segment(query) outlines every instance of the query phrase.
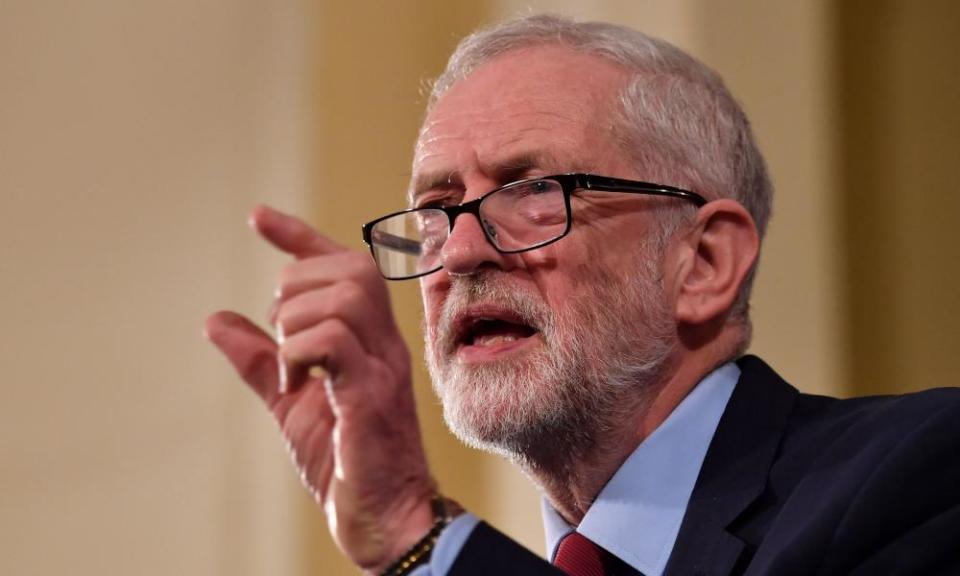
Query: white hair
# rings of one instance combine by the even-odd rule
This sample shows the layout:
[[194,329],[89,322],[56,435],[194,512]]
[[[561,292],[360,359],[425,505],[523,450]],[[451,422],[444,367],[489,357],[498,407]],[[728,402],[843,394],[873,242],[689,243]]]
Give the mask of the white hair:
[[[598,56],[622,66],[633,75],[619,95],[620,109],[615,113],[614,129],[622,147],[634,160],[647,179],[689,188],[708,198],[731,198],[742,204],[751,215],[762,239],[771,214],[773,189],[764,160],[757,146],[745,113],[713,70],[671,44],[626,27],[600,22],[577,22],[554,15],[533,15],[476,32],[462,40],[450,58],[446,69],[433,83],[428,103],[428,112],[444,92],[479,66],[508,51],[547,44],[558,44],[579,52]],[[739,352],[750,341],[749,298],[755,270],[750,270],[731,313],[745,328]],[[668,236],[676,229],[679,219],[664,214],[662,235]]]

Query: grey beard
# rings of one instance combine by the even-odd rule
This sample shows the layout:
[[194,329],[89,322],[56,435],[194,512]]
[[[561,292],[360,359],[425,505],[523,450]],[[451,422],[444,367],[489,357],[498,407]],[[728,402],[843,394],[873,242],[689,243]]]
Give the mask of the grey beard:
[[[662,375],[676,340],[663,299],[662,286],[649,260],[646,270],[628,280],[610,277],[597,284],[599,293],[590,294],[589,302],[567,304],[555,314],[540,298],[511,287],[509,277],[493,271],[472,276],[451,278],[451,287],[435,333],[427,334],[426,360],[435,391],[442,400],[446,424],[465,444],[509,458],[530,470],[548,469],[557,474],[593,451],[606,438],[638,420]],[[467,368],[454,360],[455,338],[451,322],[459,310],[477,301],[492,301],[513,311],[537,330],[544,346],[522,357]]]

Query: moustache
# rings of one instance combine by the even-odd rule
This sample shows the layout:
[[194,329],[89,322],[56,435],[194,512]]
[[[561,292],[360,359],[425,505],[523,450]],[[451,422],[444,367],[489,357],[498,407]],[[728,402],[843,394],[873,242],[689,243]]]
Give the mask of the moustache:
[[474,307],[484,304],[491,304],[519,319],[525,324],[543,335],[548,341],[555,332],[556,316],[554,312],[539,295],[499,275],[487,273],[468,276],[451,277],[451,282],[434,335],[435,349],[445,354],[452,354],[457,344],[457,322]]

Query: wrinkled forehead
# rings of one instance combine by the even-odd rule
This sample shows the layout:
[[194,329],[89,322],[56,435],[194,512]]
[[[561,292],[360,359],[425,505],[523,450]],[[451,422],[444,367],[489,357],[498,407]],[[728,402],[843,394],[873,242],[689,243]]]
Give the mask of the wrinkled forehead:
[[598,118],[606,114],[591,102],[570,93],[559,93],[546,83],[540,91],[524,94],[518,92],[494,94],[480,92],[455,94],[455,98],[441,100],[424,121],[416,144],[414,158],[414,171],[432,163],[439,156],[456,163],[464,153],[476,154],[481,159],[493,161],[496,156],[512,146],[528,145],[540,141],[551,141],[555,145],[567,140],[581,141],[590,128],[598,125]]
[[[466,163],[495,164],[502,155],[531,155],[558,156],[568,147],[581,152],[599,144],[598,140],[609,138],[618,96],[628,76],[622,67],[599,57],[578,52],[562,46],[549,45],[514,50],[498,56],[478,67],[440,96],[426,117],[416,144],[413,165],[414,176],[425,170],[455,170]],[[544,150],[521,150],[543,146]]]

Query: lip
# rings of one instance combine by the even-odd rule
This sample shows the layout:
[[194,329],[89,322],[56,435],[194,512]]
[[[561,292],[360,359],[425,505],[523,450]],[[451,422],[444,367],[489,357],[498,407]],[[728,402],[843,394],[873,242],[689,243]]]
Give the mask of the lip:
[[507,356],[518,353],[522,350],[536,344],[539,340],[535,334],[530,336],[507,342],[498,343],[493,345],[484,346],[480,346],[465,344],[459,344],[456,351],[456,356],[459,361],[464,364],[478,364],[500,360]]
[[[539,342],[539,330],[514,311],[492,303],[479,303],[471,306],[455,316],[453,323],[455,337],[454,346],[454,352],[459,361],[466,363],[479,363],[497,360],[520,351]],[[480,320],[497,320],[530,327],[533,332],[528,336],[488,345],[476,345],[465,341],[466,333]]]

